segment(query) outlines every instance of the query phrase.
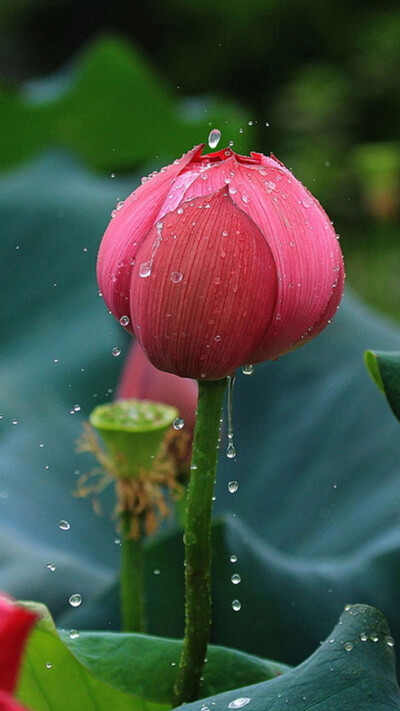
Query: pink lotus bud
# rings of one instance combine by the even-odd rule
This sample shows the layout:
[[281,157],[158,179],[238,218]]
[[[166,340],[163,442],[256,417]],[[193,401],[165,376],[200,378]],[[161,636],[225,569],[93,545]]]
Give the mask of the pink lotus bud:
[[101,243],[98,259],[98,282],[108,307],[126,328],[136,335],[148,358],[156,368],[185,377],[213,380],[224,377],[240,366],[276,358],[313,338],[330,322],[337,310],[343,291],[344,274],[342,254],[331,222],[317,201],[276,158],[254,153],[249,157],[241,156],[228,149],[203,156],[200,145],[145,182],[116,210]]

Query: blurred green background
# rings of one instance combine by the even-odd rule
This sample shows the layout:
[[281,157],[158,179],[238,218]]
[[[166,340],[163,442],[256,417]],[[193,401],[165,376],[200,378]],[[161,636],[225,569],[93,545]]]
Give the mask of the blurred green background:
[[0,137],[0,167],[3,171],[28,161],[43,151],[56,148],[71,151],[91,169],[106,175],[149,172],[206,138],[211,126],[222,130],[221,146],[233,140],[236,151],[258,150],[268,154],[272,150],[317,195],[341,234],[349,283],[368,303],[400,319],[399,241],[400,211],[400,6],[395,0],[378,3],[367,0],[247,0],[246,4],[228,0],[193,2],[186,0],[119,1],[109,0],[4,0],[0,5],[0,106],[2,130]]

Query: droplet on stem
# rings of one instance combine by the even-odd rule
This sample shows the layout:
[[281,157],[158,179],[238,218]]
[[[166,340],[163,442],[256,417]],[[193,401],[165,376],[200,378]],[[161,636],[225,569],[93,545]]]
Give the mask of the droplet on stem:
[[229,459],[233,459],[236,455],[236,451],[233,442],[233,391],[235,379],[234,375],[227,377],[227,408],[228,412],[227,435],[228,443],[226,451],[226,455]]

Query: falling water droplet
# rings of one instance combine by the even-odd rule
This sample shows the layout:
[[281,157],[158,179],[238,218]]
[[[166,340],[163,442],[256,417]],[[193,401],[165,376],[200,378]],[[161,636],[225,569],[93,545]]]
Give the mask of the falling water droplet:
[[69,598],[69,604],[73,607],[78,607],[81,605],[82,601],[82,596],[78,593],[74,593],[76,594],[72,594]]
[[52,572],[54,572],[56,569],[56,565],[52,563],[47,563],[46,566],[46,568]]
[[218,129],[212,129],[209,134],[208,139],[208,144],[211,149],[212,149],[216,148],[220,140],[221,136],[221,131]]
[[184,275],[180,272],[176,271],[172,271],[171,274],[170,278],[173,283],[178,283],[182,280],[183,276]]
[[173,427],[174,429],[179,431],[180,430],[184,427],[185,423],[184,419],[179,417],[173,421]]
[[114,357],[118,357],[121,353],[121,349],[117,348],[119,347],[114,347],[112,350],[112,354]]
[[245,375],[253,375],[254,371],[254,365],[250,364],[244,364],[246,365],[242,366],[242,373]]
[[226,451],[226,455],[229,459],[233,459],[236,455],[236,451],[233,442],[233,391],[235,379],[235,375],[227,377],[227,406],[228,414],[227,431],[227,435],[228,443]]
[[236,612],[241,610],[241,604],[239,600],[233,600],[232,603],[232,609]]
[[228,484],[228,491],[231,493],[236,493],[237,489],[238,491],[239,486],[237,481],[230,481]]
[[71,629],[69,633],[69,637],[72,639],[75,639],[79,637],[79,631],[75,629]]
[[68,521],[64,520],[60,520],[58,525],[60,529],[66,531],[70,529],[70,524]]
[[231,576],[231,580],[232,584],[236,585],[240,583],[241,581],[241,577],[239,574],[235,574]]
[[129,316],[125,315],[123,315],[120,319],[119,321],[122,326],[124,327],[128,326],[130,321]]

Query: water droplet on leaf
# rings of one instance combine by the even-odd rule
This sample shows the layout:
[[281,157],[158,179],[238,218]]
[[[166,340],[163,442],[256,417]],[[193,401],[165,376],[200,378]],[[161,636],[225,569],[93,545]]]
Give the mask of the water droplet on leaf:
[[242,697],[236,699],[228,704],[228,708],[231,709],[239,709],[245,706],[250,703],[251,699],[247,697]]
[[242,366],[242,373],[245,375],[253,375],[254,371],[254,365],[250,364],[244,364],[246,365]]
[[234,493],[238,490],[239,486],[237,481],[230,481],[228,484],[228,490],[230,493]]
[[241,576],[238,574],[234,574],[233,576],[232,574],[231,580],[232,584],[238,585],[241,581]]
[[79,637],[79,631],[74,629],[73,629],[69,631],[69,636],[71,639],[75,639]]
[[128,326],[130,321],[129,317],[127,315],[123,315],[120,319],[120,324],[124,327]]
[[52,572],[54,572],[56,569],[56,565],[52,563],[47,563],[46,566],[46,568]]
[[118,357],[121,353],[121,349],[117,348],[119,347],[114,347],[112,350],[112,354],[114,357]]
[[239,600],[233,600],[232,603],[232,609],[236,612],[241,610],[241,604]]
[[59,524],[58,525],[60,529],[66,531],[70,529],[70,524],[68,521],[64,520],[60,520]]

